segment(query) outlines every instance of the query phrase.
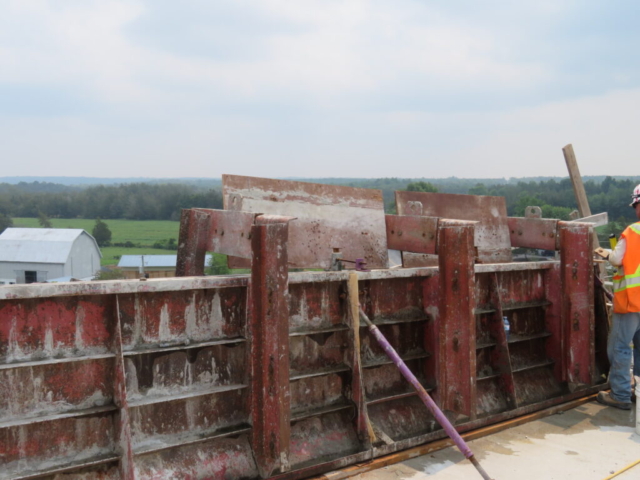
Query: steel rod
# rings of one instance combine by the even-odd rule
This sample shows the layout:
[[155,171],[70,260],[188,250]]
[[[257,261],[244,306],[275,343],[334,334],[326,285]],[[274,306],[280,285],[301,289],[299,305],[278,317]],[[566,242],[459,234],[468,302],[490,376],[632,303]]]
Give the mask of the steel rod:
[[482,468],[469,447],[444,414],[435,403],[428,393],[420,383],[384,336],[379,330],[371,321],[360,307],[360,316],[368,326],[371,333],[374,336],[385,352],[398,368],[403,376],[409,381],[416,390],[421,399],[425,405],[434,416],[436,420],[443,428],[447,434],[454,442],[463,455],[473,464],[484,480],[491,480],[486,471]]

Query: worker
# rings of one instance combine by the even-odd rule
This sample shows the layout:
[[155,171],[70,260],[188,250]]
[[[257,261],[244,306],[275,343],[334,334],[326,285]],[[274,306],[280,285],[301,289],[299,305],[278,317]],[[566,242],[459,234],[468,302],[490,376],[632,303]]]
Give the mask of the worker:
[[[632,387],[630,374],[632,353],[631,345],[633,341],[634,376],[640,376],[640,221],[627,227],[623,232],[614,250],[598,248],[596,253],[609,261],[613,266],[617,267],[617,271],[613,278],[614,302],[613,322],[609,336],[607,350],[610,363],[609,381],[611,392],[600,392],[597,397],[597,401],[602,404],[626,410],[631,409],[631,399]],[[640,184],[634,189],[630,206],[635,210],[636,217],[640,220]]]

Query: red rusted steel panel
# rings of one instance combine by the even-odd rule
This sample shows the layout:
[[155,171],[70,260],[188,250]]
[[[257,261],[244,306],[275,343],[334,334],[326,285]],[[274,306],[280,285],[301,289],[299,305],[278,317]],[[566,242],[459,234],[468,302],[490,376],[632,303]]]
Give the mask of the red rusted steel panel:
[[235,211],[207,209],[193,209],[206,214],[209,218],[208,237],[206,247],[206,251],[236,256],[249,259],[251,258],[251,228],[255,221],[255,214]]
[[289,369],[289,313],[287,299],[288,285],[287,248],[289,223],[266,224],[252,226],[252,246],[253,254],[250,293],[251,305],[250,332],[251,358],[251,379],[252,446],[260,473],[264,477],[289,469],[290,420]]
[[368,268],[387,268],[388,261],[382,193],[376,190],[239,176],[223,175],[223,197],[225,210],[292,216],[298,219],[290,225],[288,253],[289,266],[303,268],[329,268],[333,249],[340,248],[345,259],[365,258]]
[[438,256],[430,254],[418,254],[410,252],[402,251],[402,266],[405,268],[414,268],[423,267],[438,266]]
[[587,224],[571,222],[559,222],[561,267],[560,273],[562,288],[562,321],[564,326],[565,342],[565,352],[567,364],[567,378],[570,388],[577,388],[593,384],[595,368],[594,318],[593,279],[593,228],[591,224]]
[[436,246],[438,218],[430,217],[407,215],[385,215],[388,248],[409,252],[428,254],[436,254]]
[[209,240],[210,217],[207,213],[193,209],[188,210],[183,209],[181,215],[176,267],[176,277],[204,275],[204,264],[207,247]]
[[547,357],[554,361],[554,376],[557,382],[566,382],[567,378],[566,357],[563,352],[565,343],[564,338],[564,330],[562,326],[562,312],[563,308],[562,289],[560,274],[560,264],[556,263],[550,270],[544,273],[545,297],[549,302],[545,309],[545,330],[549,332],[550,336],[546,344]]
[[[83,479],[150,478],[168,480],[175,477],[256,479],[271,474],[292,480],[442,438],[444,434],[377,345],[362,335],[358,352],[356,334],[350,327],[347,279],[350,272],[306,272],[286,274],[286,246],[281,236],[267,234],[282,224],[252,226],[267,233],[255,237],[256,262],[249,294],[247,277],[213,278],[201,277],[133,281],[0,287],[0,360],[0,389],[10,398],[0,395],[0,478],[27,474],[51,476],[64,471]],[[467,223],[443,222],[439,234],[443,246],[439,267],[358,272],[362,306],[442,407],[458,414],[456,427],[462,432],[597,391],[593,386],[572,393],[556,372],[570,376],[570,354],[585,362],[584,350],[576,349],[584,339],[583,322],[578,331],[568,331],[566,307],[583,314],[582,299],[593,295],[579,252],[562,251],[569,263],[473,265],[473,230]],[[573,222],[566,235],[566,245],[589,252]],[[512,331],[508,340],[500,323],[500,314],[508,316]],[[573,283],[573,258],[578,259],[577,288]],[[506,364],[511,363],[513,387],[508,383]],[[491,373],[494,379],[477,381],[476,377]],[[369,437],[367,417],[376,436]],[[121,325],[119,340],[115,311]]]
[[531,248],[549,250],[556,250],[558,247],[558,241],[557,228],[558,220],[554,219],[507,217],[508,225],[509,229],[511,246],[514,247]]
[[470,417],[476,413],[475,383],[476,379],[476,361],[475,350],[476,346],[474,310],[475,306],[474,285],[475,280],[474,263],[475,258],[474,245],[474,226],[463,222],[452,222],[440,221],[438,229],[440,292],[439,304],[440,326],[440,355],[438,376],[439,394],[442,409]]
[[474,244],[478,249],[478,258],[481,263],[510,262],[512,258],[506,211],[506,203],[504,197],[480,196],[421,192],[395,191],[396,203],[399,215],[418,215],[470,221],[477,221],[474,237]]
[[127,396],[125,365],[123,354],[123,348],[120,317],[118,299],[116,295],[116,306],[115,342],[114,403],[119,409],[119,413],[115,427],[117,442],[117,450],[120,456],[119,467],[121,478],[124,480],[134,480],[135,478],[131,428],[131,420]]

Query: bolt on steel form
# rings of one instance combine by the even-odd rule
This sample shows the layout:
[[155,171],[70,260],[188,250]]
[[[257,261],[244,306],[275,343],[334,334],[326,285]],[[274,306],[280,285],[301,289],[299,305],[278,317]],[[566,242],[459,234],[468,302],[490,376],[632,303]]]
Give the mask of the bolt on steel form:
[[[593,224],[537,218],[508,218],[504,198],[396,191],[397,215],[384,215],[381,191],[238,176],[223,176],[224,210],[184,209],[181,219],[177,278],[0,286],[0,480],[36,478],[137,479],[212,478],[217,479],[304,478],[446,437],[446,433],[359,318],[360,307],[458,431],[464,432],[592,394],[605,386],[607,321],[603,295],[594,295]],[[231,266],[251,269],[250,274],[202,276],[205,252],[226,253]],[[513,262],[512,246],[556,251],[556,256],[540,262]],[[388,249],[402,251],[402,268],[389,268]],[[358,259],[357,288],[348,282]],[[342,270],[329,271],[342,257]],[[505,316],[511,329],[507,338],[504,326]]]

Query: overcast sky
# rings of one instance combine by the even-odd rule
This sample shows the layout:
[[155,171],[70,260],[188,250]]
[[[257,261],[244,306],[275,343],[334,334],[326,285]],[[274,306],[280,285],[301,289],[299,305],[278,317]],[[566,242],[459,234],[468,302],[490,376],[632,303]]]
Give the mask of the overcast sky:
[[156,0],[1,0],[0,9],[0,176],[27,175],[129,177],[217,177],[224,173],[273,177],[513,177],[541,175],[567,175],[561,148],[572,142],[583,175],[640,175],[640,1],[436,1]]

